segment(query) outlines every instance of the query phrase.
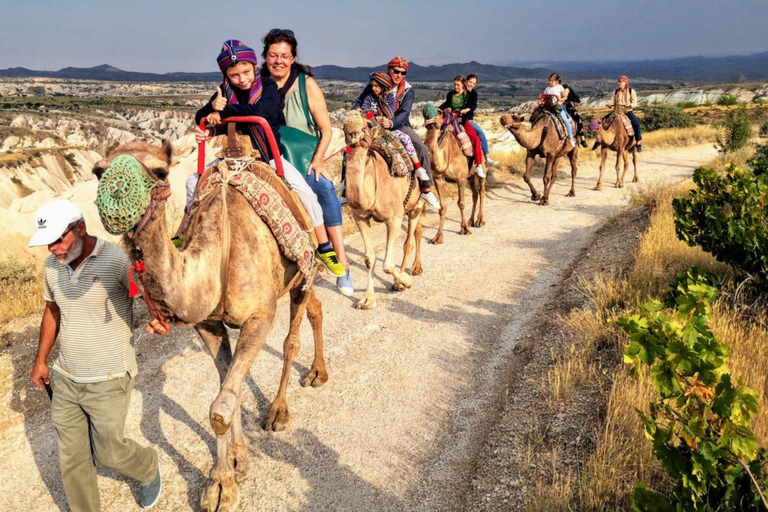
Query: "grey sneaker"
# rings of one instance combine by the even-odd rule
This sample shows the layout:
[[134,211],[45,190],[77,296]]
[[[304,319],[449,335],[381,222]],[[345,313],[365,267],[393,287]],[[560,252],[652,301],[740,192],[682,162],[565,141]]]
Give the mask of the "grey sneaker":
[[478,164],[475,168],[475,174],[480,178],[486,178],[486,175],[482,165],[480,164]]
[[351,277],[349,269],[346,269],[344,276],[337,277],[336,285],[342,295],[349,297],[353,295],[354,291],[353,283]]
[[485,159],[486,165],[490,167],[491,166],[497,166],[499,165],[498,161],[493,160],[490,156],[487,156]]
[[153,481],[146,485],[142,485],[140,490],[141,498],[141,506],[146,509],[151,508],[158,502],[162,489],[162,485],[159,462],[158,460],[157,475]]
[[433,192],[430,191],[425,193],[423,191],[421,194],[421,198],[423,198],[428,205],[435,209],[440,210],[441,207],[439,201]]

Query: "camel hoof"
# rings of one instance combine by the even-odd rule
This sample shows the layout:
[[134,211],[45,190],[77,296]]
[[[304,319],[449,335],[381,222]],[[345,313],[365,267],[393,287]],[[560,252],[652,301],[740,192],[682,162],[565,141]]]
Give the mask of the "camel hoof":
[[359,301],[355,305],[355,309],[366,310],[373,308],[377,305],[376,299],[372,298],[365,297]]
[[576,196],[575,191],[571,191],[565,196],[568,197],[574,197]]
[[424,274],[423,273],[423,269],[421,265],[417,265],[417,266],[412,267],[410,271],[410,275],[416,276]]
[[285,431],[289,425],[291,420],[287,405],[284,400],[279,403],[275,400],[272,404],[265,420],[262,426],[264,430],[275,432]]
[[531,200],[534,201],[538,201],[541,199],[541,195],[537,193],[533,194],[532,193]]
[[617,187],[615,188],[623,188],[624,186],[623,182],[617,182],[615,186]]
[[407,289],[408,288],[405,284],[405,283],[399,281],[395,281],[391,286],[391,290],[394,291],[403,291]]
[[635,176],[632,181],[633,183],[637,183],[641,181],[640,180],[639,177]]
[[234,512],[238,509],[239,503],[239,490],[232,473],[222,474],[215,476],[216,470],[212,471],[211,481],[201,497],[201,510],[204,512]]
[[328,381],[328,375],[326,371],[317,369],[313,367],[300,383],[304,387],[320,387]]
[[548,206],[549,204],[548,198],[542,198],[540,202],[538,203],[542,206]]
[[485,225],[484,219],[478,218],[471,224],[474,227],[481,227]]
[[429,240],[429,243],[432,244],[442,244],[443,242],[443,235],[442,233],[438,233],[433,239]]
[[464,225],[463,225],[460,230],[459,233],[461,235],[468,235],[472,234],[472,233],[468,226]]
[[600,191],[602,190],[602,186],[599,184],[597,185],[592,189],[596,191]]

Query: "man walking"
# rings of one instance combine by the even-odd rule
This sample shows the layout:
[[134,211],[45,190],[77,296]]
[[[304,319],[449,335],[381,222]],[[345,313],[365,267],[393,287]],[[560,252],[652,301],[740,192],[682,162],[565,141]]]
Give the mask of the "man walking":
[[[35,216],[36,230],[28,246],[46,246],[51,254],[44,263],[44,298],[46,302],[41,324],[38,353],[31,375],[32,382],[41,389],[53,382],[52,419],[55,427],[62,480],[68,503],[73,512],[92,512],[100,510],[95,462],[141,482],[141,505],[146,509],[157,504],[162,487],[157,452],[124,437],[125,422],[137,368],[132,329],[132,299],[128,298],[130,260],[119,247],[88,234],[82,214],[74,204],[64,200],[53,200],[40,207]],[[58,358],[49,372],[47,358],[57,337],[60,345]]]

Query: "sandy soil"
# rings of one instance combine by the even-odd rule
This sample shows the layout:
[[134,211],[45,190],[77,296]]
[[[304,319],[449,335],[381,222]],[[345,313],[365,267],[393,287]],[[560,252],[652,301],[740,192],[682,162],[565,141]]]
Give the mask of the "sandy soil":
[[[302,328],[304,346],[295,363],[288,396],[293,422],[284,434],[265,433],[259,426],[277,389],[288,316],[288,301],[281,302],[279,317],[263,351],[252,368],[243,397],[243,419],[254,462],[252,477],[241,485],[241,510],[449,510],[463,508],[461,497],[473,475],[475,456],[498,419],[498,404],[503,400],[505,373],[516,345],[546,312],[542,308],[604,221],[626,206],[633,184],[619,191],[609,179],[601,193],[590,190],[598,178],[595,161],[582,163],[577,181],[577,198],[565,198],[571,181],[563,165],[548,208],[530,202],[528,188],[520,178],[489,191],[485,227],[473,230],[472,236],[459,236],[455,200],[450,204],[443,246],[424,245],[424,276],[416,277],[412,289],[399,293],[389,291],[390,280],[381,271],[383,229],[378,229],[377,310],[357,311],[352,300],[339,295],[329,280],[322,278],[315,284],[324,306],[326,359],[331,380],[320,389],[303,389],[298,384],[299,376],[307,372],[313,356],[308,321]],[[213,460],[215,443],[206,417],[218,383],[212,362],[192,329],[178,329],[166,338],[138,334],[136,343],[140,369],[127,422],[127,436],[158,448],[163,471],[165,489],[157,510],[195,510]],[[13,336],[11,346],[0,355],[0,403],[6,412],[0,420],[0,472],[7,491],[0,496],[0,510],[67,510],[60,482],[47,398],[27,381],[36,345],[36,320]],[[716,156],[711,144],[692,148],[648,151],[641,155],[641,180],[685,181],[696,166]],[[99,483],[104,510],[138,510],[136,483],[100,469]],[[348,241],[358,299],[365,285],[361,240],[355,235]],[[433,237],[438,215],[432,212],[426,219],[425,238]]]

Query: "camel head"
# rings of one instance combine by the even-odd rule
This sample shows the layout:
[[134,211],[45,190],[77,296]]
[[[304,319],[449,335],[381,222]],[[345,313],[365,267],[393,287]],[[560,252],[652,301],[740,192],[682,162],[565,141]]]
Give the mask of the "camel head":
[[370,144],[371,136],[371,124],[369,120],[364,117],[359,111],[354,110],[347,113],[343,121],[343,128],[345,136],[345,141],[347,145],[353,148],[360,146],[366,147]]
[[501,116],[500,121],[501,125],[506,129],[516,129],[521,126],[524,119],[518,115],[512,114],[505,114]]
[[168,141],[159,147],[143,142],[131,142],[120,145],[113,145],[108,151],[106,157],[95,164],[93,170],[99,181],[96,204],[102,221],[107,231],[113,234],[124,234],[135,228],[144,215],[152,199],[161,200],[167,199],[170,193],[170,187],[167,180],[172,158],[172,146]]
[[444,115],[442,111],[438,110],[432,103],[426,103],[422,109],[422,114],[424,118],[424,125],[429,131],[430,127],[434,128],[440,128],[443,124],[444,119]]

